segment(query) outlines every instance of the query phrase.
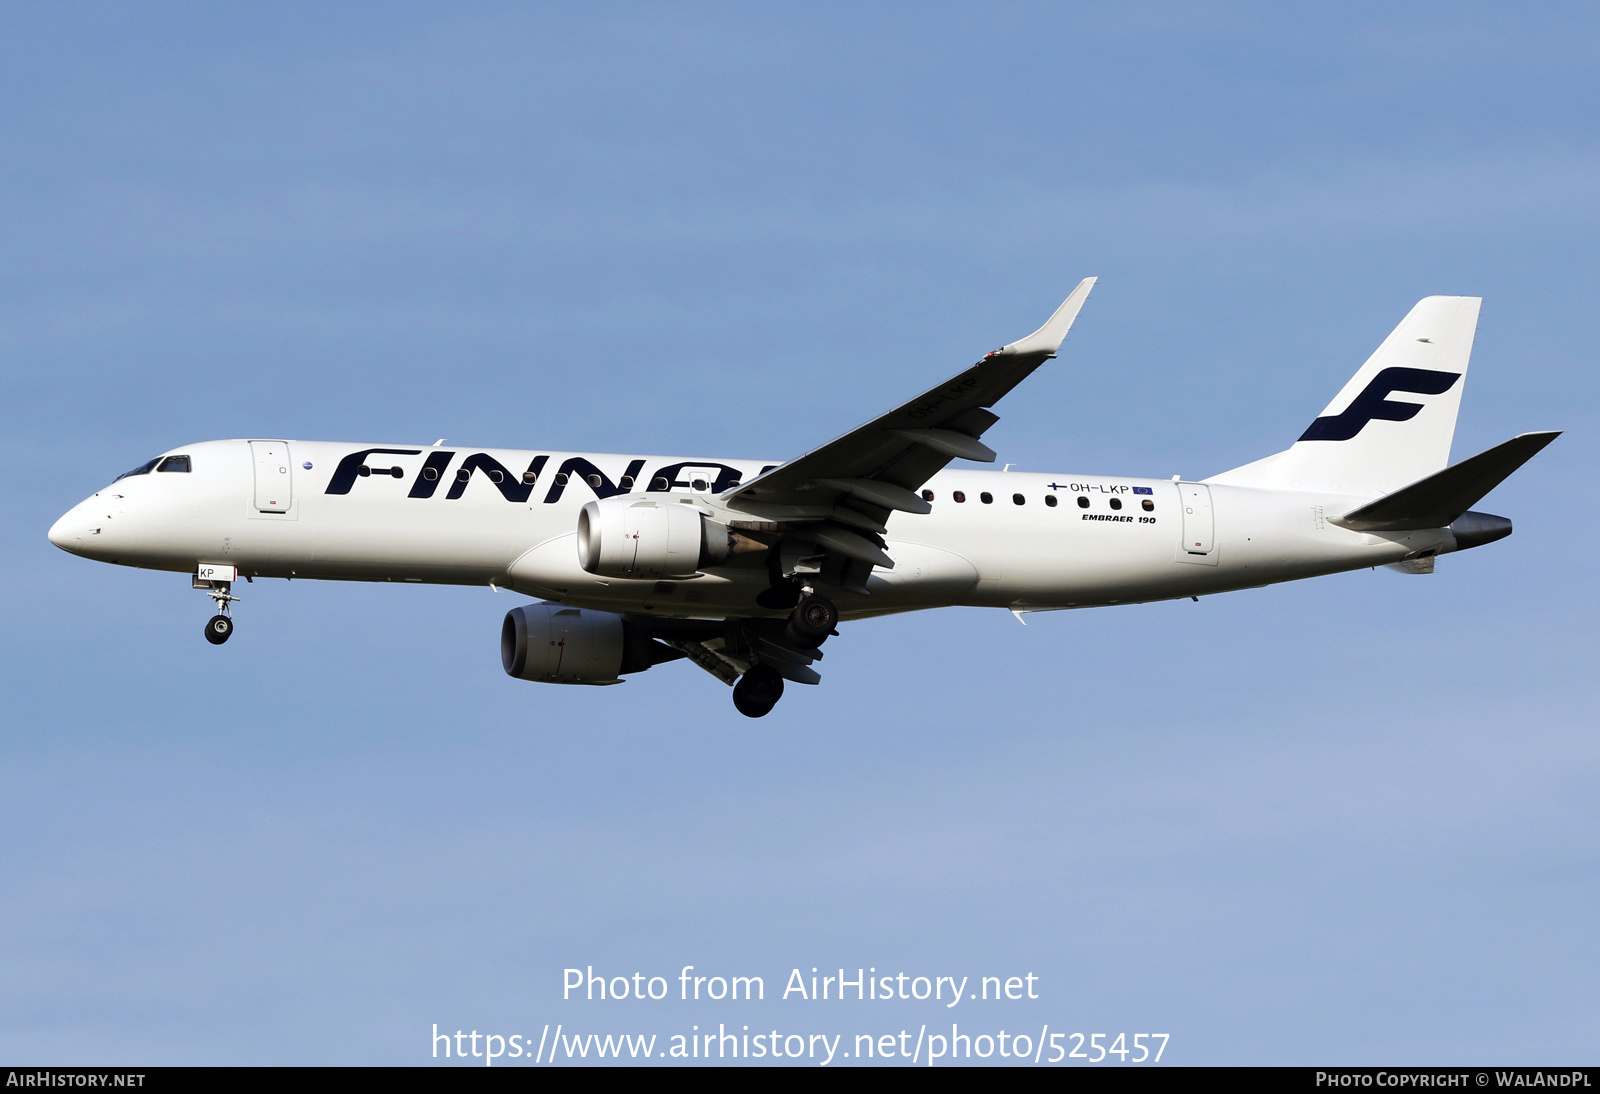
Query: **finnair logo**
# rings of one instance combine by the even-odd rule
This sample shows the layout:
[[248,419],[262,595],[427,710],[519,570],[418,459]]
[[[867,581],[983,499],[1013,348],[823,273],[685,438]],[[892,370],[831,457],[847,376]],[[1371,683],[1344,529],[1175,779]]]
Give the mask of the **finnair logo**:
[[1461,376],[1457,373],[1402,367],[1391,367],[1380,371],[1341,414],[1317,418],[1298,440],[1303,441],[1345,441],[1357,436],[1368,422],[1375,420],[1402,422],[1415,418],[1424,405],[1419,403],[1390,401],[1387,397],[1396,392],[1435,395],[1448,391]]
[[[688,461],[658,467],[652,474],[644,474],[645,458],[631,459],[615,484],[605,472],[585,458],[576,456],[565,459],[551,478],[543,503],[552,505],[561,499],[569,483],[586,487],[597,499],[636,492],[660,493],[688,489],[717,495],[739,486],[746,473],[735,467],[711,461]],[[536,454],[520,475],[483,451],[465,456],[452,477],[445,474],[458,452],[430,449],[406,496],[412,499],[432,499],[441,484],[449,483],[445,500],[460,500],[475,476],[487,479],[507,502],[528,504],[551,458],[550,454]],[[374,455],[419,456],[421,449],[366,448],[343,456],[332,474],[324,493],[331,495],[348,495],[357,482],[372,477],[401,479],[407,474],[401,466],[373,467],[368,462]],[[765,465],[759,473],[764,474],[778,465]]]

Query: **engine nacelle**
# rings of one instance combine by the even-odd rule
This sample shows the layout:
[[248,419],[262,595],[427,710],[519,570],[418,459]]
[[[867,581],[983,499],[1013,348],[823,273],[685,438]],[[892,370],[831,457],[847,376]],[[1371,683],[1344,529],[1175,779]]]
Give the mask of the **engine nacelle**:
[[732,537],[727,526],[703,515],[697,508],[667,494],[660,499],[618,497],[588,502],[579,513],[576,541],[580,565],[588,572],[603,576],[643,579],[688,577],[706,566],[723,562],[732,551]]
[[603,685],[621,682],[618,677],[684,656],[681,652],[654,639],[616,614],[544,602],[515,608],[507,613],[502,628],[501,645],[502,663],[507,674],[520,679],[549,683]]

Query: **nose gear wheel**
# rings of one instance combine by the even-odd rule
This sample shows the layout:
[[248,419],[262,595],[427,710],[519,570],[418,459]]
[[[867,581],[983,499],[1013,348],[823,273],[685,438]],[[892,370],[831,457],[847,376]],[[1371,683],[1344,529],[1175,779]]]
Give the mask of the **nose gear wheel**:
[[212,581],[207,583],[196,582],[196,586],[215,602],[217,613],[207,621],[204,632],[206,640],[213,645],[219,645],[227,641],[234,631],[234,624],[231,618],[231,604],[242,599],[231,594],[231,582],[223,581]]

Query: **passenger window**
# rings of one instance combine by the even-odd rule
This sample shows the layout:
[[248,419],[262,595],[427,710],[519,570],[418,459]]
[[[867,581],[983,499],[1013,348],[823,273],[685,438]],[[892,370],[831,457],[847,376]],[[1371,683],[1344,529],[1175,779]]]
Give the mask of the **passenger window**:
[[1147,512],[1152,512],[1154,509],[1154,504],[1152,499],[1144,499],[1141,503],[1142,508]]
[[620,488],[627,490],[631,490],[634,484],[634,478],[630,475],[623,475],[620,479],[618,484]]
[[1018,493],[1013,495],[1013,500],[1014,504],[1020,506],[1024,505],[1026,500],[1023,494]]
[[134,469],[119,475],[115,481],[119,481],[124,478],[140,475],[149,474],[156,466],[160,461],[160,456]]
[[[668,480],[665,477],[659,476],[652,480],[651,489],[658,491],[663,491],[668,490],[670,485]],[[564,483],[565,481],[565,475],[558,476],[558,481]]]
[[586,481],[591,488],[598,489],[601,487],[603,480],[601,475],[597,474],[589,474]]
[[704,479],[697,479],[691,480],[691,488],[698,492],[706,491],[709,487],[708,482]]
[[1112,497],[1109,502],[1110,508],[1114,510],[1119,510],[1123,507],[1120,498]]
[[555,477],[555,484],[561,486],[566,485],[569,480],[569,475],[565,472],[560,472]]
[[502,482],[504,477],[502,471],[495,469],[491,469],[489,472],[489,477],[491,481],[498,484]]
[[1084,509],[1090,508],[1090,500],[1085,496],[1079,496],[1077,499],[1077,506]]
[[469,481],[471,476],[471,469],[466,467],[458,469],[457,476],[458,481],[465,483]]
[[923,490],[921,493],[921,497],[926,501],[931,502],[936,499],[933,491],[929,490]]
[[1058,498],[1054,495],[1048,495],[1043,499],[1047,507],[1056,507],[1058,503]]
[[424,468],[422,474],[424,479],[428,481],[436,481],[439,476],[439,472],[437,468],[429,466]]
[[191,471],[190,459],[189,455],[177,455],[168,457],[162,460],[157,470],[161,472],[180,472],[187,473]]
[[[522,480],[525,484],[532,485],[536,483],[537,479],[537,473],[532,471],[527,471],[522,475]],[[436,474],[428,477],[432,478],[437,476]]]
[[952,495],[953,500],[958,503],[964,503],[966,500],[966,496],[964,492],[960,491],[954,491]]
[[984,504],[992,504],[993,500],[993,495],[987,491],[980,494],[980,501]]

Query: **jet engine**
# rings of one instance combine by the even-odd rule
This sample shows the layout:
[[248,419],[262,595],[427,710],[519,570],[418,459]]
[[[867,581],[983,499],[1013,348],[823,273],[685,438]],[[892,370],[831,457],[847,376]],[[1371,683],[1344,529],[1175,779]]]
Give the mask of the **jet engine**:
[[618,497],[588,502],[579,513],[576,540],[579,563],[586,571],[602,576],[643,579],[688,577],[705,567],[723,562],[732,553],[734,538],[727,526],[702,514],[698,509],[670,495],[659,500]]
[[507,674],[520,679],[549,683],[602,685],[619,683],[619,676],[646,670],[653,665],[683,657],[683,652],[654,639],[641,628],[612,613],[563,606],[555,603],[540,603],[512,609],[504,619],[501,640],[502,663]]

